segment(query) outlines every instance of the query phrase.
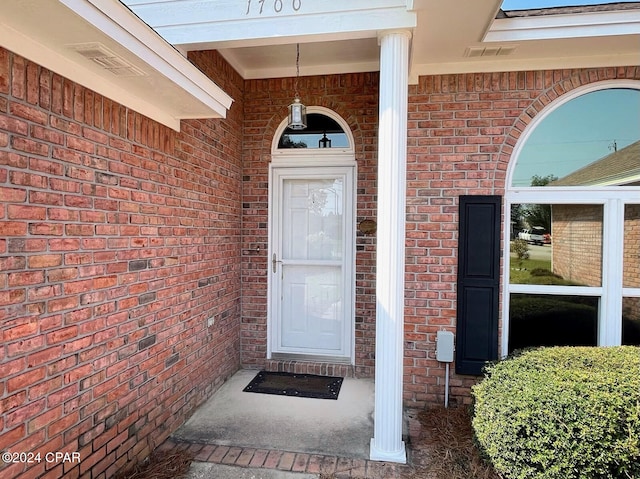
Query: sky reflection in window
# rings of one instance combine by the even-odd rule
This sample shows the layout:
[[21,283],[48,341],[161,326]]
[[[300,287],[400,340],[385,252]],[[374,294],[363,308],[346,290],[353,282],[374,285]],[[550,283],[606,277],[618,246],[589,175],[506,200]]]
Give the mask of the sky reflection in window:
[[512,180],[513,187],[544,186],[534,179],[549,178],[548,186],[577,186],[638,185],[640,170],[640,90],[619,88],[595,91],[573,99],[555,109],[538,124],[527,139],[518,157]]

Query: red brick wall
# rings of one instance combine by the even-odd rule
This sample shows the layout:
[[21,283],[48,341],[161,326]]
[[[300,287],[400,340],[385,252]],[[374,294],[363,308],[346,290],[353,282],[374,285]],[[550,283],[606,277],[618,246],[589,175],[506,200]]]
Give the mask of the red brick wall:
[[[239,366],[240,288],[242,81],[214,55],[202,60],[202,68],[222,81],[236,100],[226,120],[185,121],[179,134],[5,50],[0,51],[0,451],[80,451],[81,464],[0,465],[0,476],[9,478],[60,477],[106,478],[144,457],[168,435]],[[205,324],[212,315],[216,323],[209,329]]]
[[[293,79],[243,82],[215,52],[194,54],[191,58],[236,99],[226,120],[187,121],[179,134],[4,50],[0,50],[0,439],[0,450],[81,451],[82,464],[53,465],[46,477],[105,478],[143,456],[168,436],[241,363],[254,368],[266,364],[266,311],[268,166],[271,141],[293,95]],[[512,149],[527,123],[551,100],[581,85],[610,78],[640,78],[640,67],[422,77],[418,85],[410,86],[408,165],[405,369],[405,404],[415,407],[442,400],[444,368],[435,361],[435,332],[441,328],[455,330],[458,198],[462,194],[503,194],[506,170]],[[302,78],[299,85],[305,104],[329,107],[345,119],[354,133],[358,166],[357,221],[376,217],[377,73]],[[369,376],[373,374],[375,333],[375,236],[358,236],[356,247],[356,375]],[[452,399],[468,401],[468,389],[476,378],[452,377]],[[4,467],[2,477],[35,477],[46,467],[38,464],[21,476],[23,466]],[[215,325],[207,329],[205,320],[213,314]]]
[[[624,230],[624,251],[623,284],[624,287],[640,287],[640,205],[627,205],[625,209]],[[633,321],[640,322],[640,298],[627,297],[629,298],[623,298],[623,316]]]
[[[623,286],[631,288],[640,288],[640,205],[637,204],[633,205],[630,204],[625,207],[624,228],[624,256],[623,279]],[[640,316],[640,311],[638,311],[636,316]]]
[[[242,363],[248,367],[264,367],[266,363],[267,333],[268,211],[268,167],[270,160],[271,143],[276,129],[287,114],[287,105],[291,103],[294,93],[292,78],[291,79],[254,80],[245,82],[245,121],[243,185],[243,256],[242,279],[243,283],[242,314]],[[302,101],[307,105],[322,106],[335,111],[347,122],[355,138],[356,159],[358,171],[356,224],[364,219],[375,219],[378,89],[378,73],[306,77],[300,78],[298,86]],[[355,375],[368,377],[373,374],[375,342],[375,237],[358,234],[356,242],[356,327],[355,333],[356,357]]]
[[603,228],[603,207],[599,205],[552,205],[552,234],[553,238],[552,257],[552,271],[563,278],[585,286],[602,286],[602,250]]
[[[551,101],[580,86],[602,80],[640,78],[640,67],[427,76],[409,88],[409,130],[407,170],[407,230],[404,386],[405,404],[414,408],[442,401],[444,394],[444,366],[435,361],[435,335],[440,328],[455,331],[458,215],[458,196],[465,194],[504,194],[506,170],[513,148],[527,124]],[[242,361],[245,366],[264,366],[266,357],[268,184],[268,168],[272,138],[293,96],[293,79],[278,79],[266,81],[247,81],[245,93],[246,117],[245,121],[243,185],[243,290]],[[358,166],[357,221],[376,216],[377,74],[310,77],[299,79],[304,104],[326,106],[346,118],[355,136]],[[375,237],[357,236],[356,369],[358,376],[373,375],[375,334]],[[469,389],[477,378],[452,375],[451,396],[453,401],[470,402]]]
[[[456,303],[455,285],[457,269],[458,196],[465,194],[504,194],[506,170],[515,144],[529,121],[554,99],[580,86],[602,80],[640,78],[640,67],[451,75],[421,77],[418,84],[409,88],[409,134],[407,176],[408,184],[407,207],[407,243],[405,333],[405,405],[421,406],[429,402],[442,402],[444,395],[444,367],[435,360],[435,338],[437,330],[442,328],[455,331]],[[469,389],[476,379],[452,375],[451,392],[453,400],[470,402]]]

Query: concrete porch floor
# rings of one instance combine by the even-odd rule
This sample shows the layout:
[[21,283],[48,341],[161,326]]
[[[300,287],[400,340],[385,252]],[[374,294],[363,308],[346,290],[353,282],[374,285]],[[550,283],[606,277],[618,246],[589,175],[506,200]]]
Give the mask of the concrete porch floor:
[[337,400],[302,398],[243,392],[244,388],[258,372],[257,370],[240,370],[227,381],[171,438],[172,445],[188,448],[196,457],[192,465],[190,478],[285,478],[293,477],[297,479],[318,478],[320,473],[333,474],[337,477],[385,478],[402,477],[410,468],[404,465],[369,461],[369,444],[373,434],[374,379],[345,378]]
[[183,442],[280,450],[304,453],[311,453],[365,459],[369,459],[369,445],[373,432],[374,386],[373,379],[345,378],[337,400],[290,397],[242,391],[259,371],[253,370],[240,370],[227,381],[211,398],[196,411],[186,424],[173,434],[173,439]]

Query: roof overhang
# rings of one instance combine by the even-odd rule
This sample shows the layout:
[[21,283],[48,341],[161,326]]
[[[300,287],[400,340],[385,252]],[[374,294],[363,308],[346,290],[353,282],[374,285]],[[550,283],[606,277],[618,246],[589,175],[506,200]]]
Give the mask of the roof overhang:
[[431,49],[415,47],[412,76],[415,82],[418,75],[493,72],[622,66],[639,64],[638,46],[640,42],[640,11],[638,3],[595,7],[558,8],[524,12],[503,12],[499,9],[501,2],[470,2],[456,12],[455,21],[460,25],[455,29],[448,21],[447,12],[451,14],[451,7],[441,3],[432,3],[427,0],[413,0],[419,12],[415,39],[421,38],[421,45],[432,45]]
[[640,11],[624,10],[622,11],[592,12],[573,14],[545,15],[509,18],[499,18],[495,20],[482,41],[489,42],[509,42],[533,40],[545,40],[569,38],[580,38],[631,35],[640,35]]
[[122,0],[167,40],[182,51],[215,49],[246,79],[287,77],[295,75],[295,45],[300,43],[300,75],[309,75],[375,71],[379,70],[379,46],[376,39],[382,32],[395,29],[410,29],[413,33],[410,62],[410,82],[415,83],[420,75],[620,66],[637,65],[640,40],[640,3],[610,5],[603,7],[558,8],[550,12],[528,12],[526,17],[504,18],[508,12],[500,11],[502,0],[458,0],[451,2],[436,0],[351,0],[344,2],[333,0],[286,0],[282,2],[246,0]]
[[0,45],[50,70],[178,131],[180,130],[180,120],[190,118],[224,118],[233,100],[172,46],[118,0],[3,0],[0,16]]
[[344,2],[333,0],[286,0],[282,2],[250,0],[122,0],[169,42],[184,52],[196,50],[218,50],[244,79],[284,77],[295,75],[295,45],[300,44],[300,75],[329,74],[374,71],[379,70],[379,53],[378,36],[382,31],[397,30],[413,30],[417,24],[416,13],[407,9],[406,0],[351,0]]

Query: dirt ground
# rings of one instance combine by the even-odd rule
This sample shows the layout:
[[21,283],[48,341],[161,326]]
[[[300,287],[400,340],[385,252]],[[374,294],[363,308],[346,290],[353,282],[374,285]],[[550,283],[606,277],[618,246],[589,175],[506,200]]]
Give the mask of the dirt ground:
[[474,441],[470,412],[467,407],[458,407],[446,408],[439,406],[419,412],[416,418],[419,424],[419,432],[410,446],[412,457],[412,464],[415,470],[407,479],[501,479],[489,464],[484,461]]

